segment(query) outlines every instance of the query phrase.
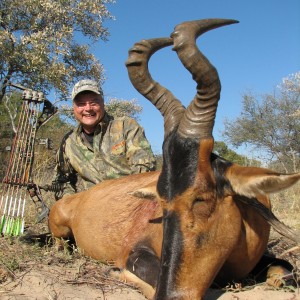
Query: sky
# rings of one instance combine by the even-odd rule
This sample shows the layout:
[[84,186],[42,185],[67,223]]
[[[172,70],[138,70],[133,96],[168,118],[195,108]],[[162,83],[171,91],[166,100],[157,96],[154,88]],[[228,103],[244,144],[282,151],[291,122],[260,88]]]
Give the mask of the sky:
[[[218,71],[222,85],[221,98],[219,104],[213,133],[215,140],[221,141],[225,118],[232,120],[236,119],[240,114],[242,109],[242,95],[249,91],[259,94],[272,93],[277,85],[281,83],[283,78],[300,70],[300,0],[206,0],[117,0],[115,4],[111,4],[107,7],[116,20],[103,22],[111,34],[107,42],[100,41],[92,47],[92,52],[104,66],[106,79],[103,88],[106,99],[115,98],[130,100],[135,98],[144,109],[138,122],[144,127],[146,135],[155,153],[161,153],[163,138],[163,118],[157,109],[145,98],[136,91],[129,80],[125,63],[128,56],[128,51],[134,44],[142,39],[162,37],[169,37],[176,25],[185,21],[209,18],[225,18],[239,20],[238,24],[229,25],[208,32],[198,38],[197,45]],[[150,60],[149,67],[152,78],[170,90],[186,107],[194,97],[196,92],[196,84],[189,73],[180,62],[175,52],[169,47],[154,54]]]

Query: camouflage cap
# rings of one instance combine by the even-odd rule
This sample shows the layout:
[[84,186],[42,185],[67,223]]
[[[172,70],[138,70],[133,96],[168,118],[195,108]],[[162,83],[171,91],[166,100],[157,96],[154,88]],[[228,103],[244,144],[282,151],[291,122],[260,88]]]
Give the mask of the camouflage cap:
[[73,101],[74,100],[76,96],[80,93],[84,91],[91,91],[95,93],[103,96],[103,94],[102,90],[98,84],[96,83],[98,82],[89,79],[85,79],[76,83],[73,88],[71,97]]

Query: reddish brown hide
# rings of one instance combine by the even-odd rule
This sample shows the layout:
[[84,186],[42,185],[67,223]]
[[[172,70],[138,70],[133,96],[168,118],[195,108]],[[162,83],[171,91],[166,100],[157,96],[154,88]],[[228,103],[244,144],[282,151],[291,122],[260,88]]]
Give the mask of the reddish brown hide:
[[[105,261],[117,261],[118,266],[124,267],[129,252],[134,248],[138,241],[149,239],[152,241],[161,240],[161,225],[150,223],[148,221],[158,218],[162,216],[160,207],[157,202],[153,200],[158,173],[156,171],[143,174],[139,174],[103,182],[88,190],[74,195],[67,195],[53,205],[50,212],[49,221],[50,228],[54,236],[66,238],[74,236],[77,246],[83,250],[85,254],[97,259]],[[161,242],[158,242],[154,247],[156,254],[160,253]],[[147,197],[142,200],[137,196],[140,195]]]
[[[69,238],[74,237],[77,245],[85,254],[101,261],[113,261],[118,268],[126,268],[126,262],[133,249],[144,247],[151,249],[160,258],[163,233],[163,228],[160,219],[162,212],[160,201],[156,193],[156,186],[159,173],[151,172],[103,182],[88,190],[77,194],[66,196],[54,204],[50,211],[49,222],[50,230],[55,237]],[[203,295],[215,277],[223,282],[242,278],[250,272],[261,257],[266,248],[268,240],[270,227],[266,220],[260,216],[256,210],[237,200],[234,191],[225,197],[223,201],[218,202],[208,215],[204,215],[201,209],[195,207],[193,212],[185,207],[187,203],[182,201],[175,207],[169,207],[168,210],[180,210],[184,215],[185,222],[191,222],[198,210],[198,228],[193,228],[197,232],[205,230],[213,237],[201,251],[190,253],[188,247],[184,256],[184,260],[194,260],[186,263],[187,268],[180,273],[180,280],[185,286],[189,286],[188,292],[175,299],[201,299],[193,296],[192,292],[195,286]],[[239,191],[240,195],[257,196],[258,200],[266,206],[270,208],[270,202],[264,191],[276,192],[293,184],[299,179],[300,175],[279,175],[264,169],[237,166],[233,165],[225,174],[231,182],[233,189]],[[149,299],[154,296],[154,290],[146,283],[140,282],[137,277],[124,270],[120,277],[136,284]],[[190,198],[189,194],[195,192],[189,189],[182,197]],[[201,258],[199,262],[195,263],[195,258]],[[183,223],[182,226],[191,226]],[[219,262],[216,268],[216,261]]]
[[[151,172],[147,173],[139,174],[103,182],[86,191],[72,195],[66,195],[52,206],[49,217],[49,228],[54,237],[60,238],[75,239],[76,245],[81,249],[84,254],[101,261],[106,262],[114,262],[115,266],[123,269],[126,267],[126,263],[131,252],[144,247],[151,250],[156,257],[160,257],[162,240],[162,211],[156,195],[156,185],[159,172]],[[123,270],[122,274],[115,273],[119,278],[131,282],[140,287],[146,297],[152,298],[154,294],[154,289],[148,284],[141,281],[135,276]],[[154,275],[157,276],[159,270],[157,269]]]
[[[49,227],[55,237],[74,237],[77,245],[85,254],[102,261],[114,261],[116,266],[123,269],[119,276],[138,285],[147,297],[163,300],[176,299],[202,299],[206,291],[214,281],[221,284],[240,279],[249,273],[260,259],[267,246],[271,224],[277,224],[275,218],[270,212],[269,193],[273,193],[289,187],[299,180],[300,174],[283,175],[263,168],[242,167],[231,163],[212,153],[213,143],[212,131],[221,88],[217,71],[199,50],[194,40],[205,31],[237,22],[233,20],[207,19],[178,24],[170,38],[146,40],[136,43],[130,51],[126,64],[131,82],[138,91],[154,104],[164,117],[165,138],[163,148],[163,164],[161,172],[146,173],[108,181],[99,184],[89,190],[76,195],[66,196],[52,207],[49,218]],[[148,71],[148,60],[156,50],[172,45],[183,65],[192,75],[197,84],[196,95],[186,110],[172,93],[153,80]]]

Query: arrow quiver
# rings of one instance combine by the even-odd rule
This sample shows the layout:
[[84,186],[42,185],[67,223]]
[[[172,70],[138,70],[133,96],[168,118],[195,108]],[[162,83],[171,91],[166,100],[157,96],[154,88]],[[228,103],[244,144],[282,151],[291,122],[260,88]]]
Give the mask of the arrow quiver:
[[[15,136],[12,144],[11,153],[5,176],[2,182],[2,188],[0,202],[0,232],[4,235],[17,236],[24,233],[24,222],[25,206],[28,195],[29,187],[37,186],[33,184],[31,176],[34,156],[34,148],[37,130],[44,124],[57,112],[57,108],[52,105],[51,102],[44,98],[44,94],[24,87],[18,84],[8,83],[8,86],[23,90],[22,99],[22,104],[18,119],[18,123]],[[41,197],[38,198],[44,206],[45,204]]]

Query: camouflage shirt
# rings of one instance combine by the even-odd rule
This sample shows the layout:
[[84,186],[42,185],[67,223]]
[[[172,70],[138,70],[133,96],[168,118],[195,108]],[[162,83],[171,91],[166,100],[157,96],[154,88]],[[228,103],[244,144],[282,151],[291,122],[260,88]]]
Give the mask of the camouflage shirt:
[[[65,136],[57,153],[56,175],[53,183],[58,183],[61,187],[63,191],[56,194],[56,198],[60,198],[67,193],[73,193],[91,186],[104,180],[120,177],[126,175],[154,170],[156,162],[149,143],[146,138],[142,127],[134,120],[128,117],[114,118],[106,114],[94,133],[93,138],[89,138],[83,131],[81,125]],[[81,177],[83,188],[78,188],[78,181]]]

